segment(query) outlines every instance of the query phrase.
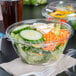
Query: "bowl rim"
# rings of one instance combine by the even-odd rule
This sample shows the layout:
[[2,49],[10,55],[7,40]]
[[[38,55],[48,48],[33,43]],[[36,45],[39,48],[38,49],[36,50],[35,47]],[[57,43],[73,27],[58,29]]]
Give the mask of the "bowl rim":
[[[25,24],[29,22],[33,24],[31,21],[33,21],[35,23],[34,21],[42,20],[47,22],[47,19],[27,19],[29,20],[25,20],[18,22],[12,24],[7,28],[5,33],[8,39],[13,42],[22,43],[23,45],[23,43],[16,40],[10,36],[9,30],[13,27],[21,23],[24,23]],[[70,35],[68,39],[71,38],[74,33],[74,32],[71,26],[67,23],[62,22],[60,22],[65,24],[63,25],[66,25],[67,29],[68,27],[70,31]],[[53,42],[56,42],[61,41],[59,40],[55,40],[57,41],[54,40]],[[52,20],[51,22],[53,22]],[[57,20],[56,22],[58,22]],[[65,37],[64,39],[66,39]],[[62,41],[62,38],[61,40]]]
[[69,1],[65,0],[67,1],[60,0],[59,1],[55,1],[51,2],[46,6],[50,6],[48,5],[59,2],[62,4],[63,3],[67,4],[70,3],[75,3],[76,5],[75,1],[76,3],[76,1],[67,0]]

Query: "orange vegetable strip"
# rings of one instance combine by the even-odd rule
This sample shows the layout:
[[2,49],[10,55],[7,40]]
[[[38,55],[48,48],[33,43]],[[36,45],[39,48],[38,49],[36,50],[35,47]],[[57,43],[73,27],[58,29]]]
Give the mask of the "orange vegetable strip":
[[[47,46],[44,48],[42,49],[53,51],[57,45],[61,43],[61,46],[65,45],[63,44],[67,42],[70,34],[70,31],[66,29],[60,29],[60,35],[58,36],[53,32],[50,31],[50,32],[44,35],[44,39],[45,37],[46,41],[50,41],[45,43],[53,43],[53,41],[57,41],[57,44],[51,44]],[[54,29],[54,31],[55,31],[55,30]],[[59,42],[58,43],[58,41],[59,41]]]

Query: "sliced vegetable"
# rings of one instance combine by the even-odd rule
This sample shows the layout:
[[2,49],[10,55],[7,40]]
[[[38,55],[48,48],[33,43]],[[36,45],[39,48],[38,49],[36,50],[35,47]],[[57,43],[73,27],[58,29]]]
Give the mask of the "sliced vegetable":
[[34,23],[33,26],[39,31],[44,34],[49,32],[50,30],[54,28],[54,23],[48,23],[50,24],[42,23]]
[[33,30],[24,30],[20,32],[21,37],[25,38],[23,39],[32,40],[38,40],[42,38],[42,34],[40,32]]
[[21,26],[16,27],[13,31],[14,33],[18,33],[23,30],[25,29],[29,29],[29,27],[28,26],[30,25],[23,25]]
[[65,18],[66,16],[66,14],[62,11],[56,11],[51,13],[48,15],[55,17],[61,18]]
[[38,29],[42,29],[47,28],[47,24],[45,23],[34,23],[33,26]]
[[65,18],[70,14],[76,13],[75,12],[75,11],[73,7],[71,6],[58,6],[60,7],[55,7],[57,8],[53,10],[55,11],[48,13],[48,14],[53,17],[60,18]]
[[17,40],[18,44],[20,42],[24,43],[24,38],[23,40],[19,34],[16,34],[14,37],[16,42]]
[[11,37],[14,38],[15,36],[15,35],[12,31],[11,33]]
[[[56,48],[57,44],[53,43],[55,44],[49,43],[45,46],[47,47],[42,47],[43,49],[49,51],[53,52]],[[48,44],[49,44],[49,45],[48,46]]]

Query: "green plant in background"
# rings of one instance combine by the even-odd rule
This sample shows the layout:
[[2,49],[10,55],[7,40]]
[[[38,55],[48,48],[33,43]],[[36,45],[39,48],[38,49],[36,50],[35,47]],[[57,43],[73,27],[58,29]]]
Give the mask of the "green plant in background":
[[30,4],[30,0],[23,0],[23,4],[25,5],[25,4],[29,5]]
[[30,0],[23,0],[23,4],[30,4],[29,1]]
[[47,3],[47,0],[24,0],[24,3],[22,4],[27,5],[38,5]]
[[71,21],[71,25],[75,31],[76,29],[76,20],[71,20],[70,23]]

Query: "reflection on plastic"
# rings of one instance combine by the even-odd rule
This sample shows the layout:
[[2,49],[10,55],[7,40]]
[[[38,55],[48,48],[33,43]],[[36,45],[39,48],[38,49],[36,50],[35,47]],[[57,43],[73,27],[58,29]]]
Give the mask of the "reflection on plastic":
[[[66,72],[67,75],[68,73],[68,76],[76,76],[76,65],[72,66],[74,67],[69,68]],[[71,48],[73,49],[68,49],[67,52],[68,52],[67,55],[72,56],[70,57],[76,58],[76,49],[75,49]]]

